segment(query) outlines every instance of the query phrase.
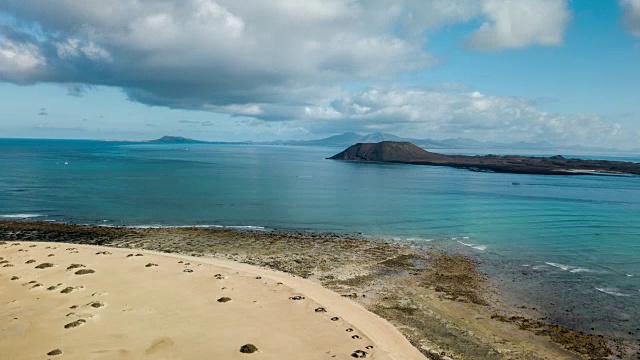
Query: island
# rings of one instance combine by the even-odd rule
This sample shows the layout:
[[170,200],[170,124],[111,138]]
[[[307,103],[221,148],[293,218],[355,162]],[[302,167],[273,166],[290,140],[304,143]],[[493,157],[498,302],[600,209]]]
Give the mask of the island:
[[537,157],[513,155],[506,155],[502,156],[496,154],[480,156],[452,155],[439,154],[427,151],[409,142],[384,141],[376,143],[358,143],[327,159],[349,161],[412,164],[416,165],[445,166],[483,172],[553,175],[640,175],[640,163],[600,160],[587,160],[571,158],[566,158],[560,155],[549,157]]

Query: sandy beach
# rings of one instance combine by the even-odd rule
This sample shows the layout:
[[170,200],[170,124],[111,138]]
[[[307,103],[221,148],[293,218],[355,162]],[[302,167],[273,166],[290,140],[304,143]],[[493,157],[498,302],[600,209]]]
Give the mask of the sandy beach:
[[[425,359],[422,355],[390,324],[357,304],[309,281],[286,274],[228,261],[90,246],[55,243],[12,243],[0,244],[0,256],[4,262],[0,268],[0,313],[3,325],[0,329],[0,349],[5,359],[39,359],[50,358],[79,359],[204,359],[294,359],[346,359],[360,356],[375,359]],[[258,350],[253,354],[241,353],[241,347],[252,343]]]
[[[470,258],[416,246],[323,234],[230,231],[196,228],[142,229],[93,227],[46,223],[0,222],[0,319],[0,352],[9,359],[135,359],[146,358],[169,359],[297,359],[346,359],[361,356],[376,359],[601,359],[618,355],[623,358],[636,353],[618,341],[565,328],[528,315],[531,308],[505,306],[487,278]],[[258,351],[248,354],[240,351],[252,343]]]

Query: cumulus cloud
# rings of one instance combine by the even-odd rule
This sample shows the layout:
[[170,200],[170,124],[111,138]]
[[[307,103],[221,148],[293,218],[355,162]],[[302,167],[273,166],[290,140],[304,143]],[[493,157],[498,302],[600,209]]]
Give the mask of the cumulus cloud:
[[5,28],[4,34],[0,32],[0,78],[9,81],[17,83],[23,83],[30,82],[38,78],[42,73],[47,64],[46,59],[36,44],[26,41],[26,37],[12,39],[10,35],[16,35]]
[[571,16],[567,0],[487,0],[483,2],[482,11],[489,20],[485,23],[468,38],[467,45],[472,48],[486,50],[496,50],[508,48],[521,48],[533,44],[552,46],[560,45],[563,40],[563,34]]
[[640,37],[640,0],[620,0],[620,4],[623,9],[623,21],[628,31],[635,35]]
[[[301,131],[368,130],[400,130],[429,136],[434,133],[464,134],[469,132],[497,138],[509,135],[525,139],[536,136],[552,139],[595,139],[596,135],[615,136],[620,129],[595,115],[562,115],[544,112],[535,101],[479,94],[464,84],[452,83],[430,88],[384,87],[376,84],[389,83],[403,73],[427,69],[438,61],[426,50],[428,36],[442,26],[478,20],[485,22],[469,36],[467,44],[471,49],[490,50],[520,48],[534,44],[545,46],[559,45],[571,16],[567,0],[275,0],[250,1],[222,0],[114,0],[106,8],[101,0],[0,0],[0,12],[16,20],[0,30],[0,81],[24,84],[45,82],[65,84],[72,95],[81,95],[92,86],[121,87],[131,101],[174,108],[203,110],[241,117],[239,121],[280,122]],[[371,86],[367,91],[351,91],[356,88]],[[626,4],[638,0],[620,0]]]
[[306,107],[302,110],[310,123],[330,129],[334,127],[340,130],[345,122],[362,131],[378,130],[400,132],[416,137],[421,136],[428,137],[437,134],[463,135],[468,134],[491,140],[527,140],[544,139],[552,141],[567,141],[594,144],[602,144],[617,138],[621,135],[621,127],[598,116],[585,114],[565,115],[543,111],[537,107],[535,101],[512,97],[486,95],[476,91],[468,92],[445,92],[435,89],[406,88],[402,87],[390,89],[372,89],[358,93],[346,94],[339,98],[333,99],[322,106]]
[[[0,10],[17,21],[1,30],[0,47],[0,80],[23,83],[54,82],[122,87],[132,101],[175,108],[219,110],[248,116],[261,114],[260,104],[312,102],[335,91],[334,85],[348,82],[388,80],[400,73],[424,69],[437,62],[425,49],[427,33],[444,25],[465,22],[483,15],[495,20],[495,26],[502,28],[505,16],[518,37],[517,46],[524,46],[530,43],[558,43],[561,29],[549,34],[537,28],[548,27],[549,23],[521,22],[517,10],[523,6],[544,16],[556,11],[558,0],[540,0],[541,4],[533,6],[533,0],[522,0],[525,5],[519,7],[512,2],[489,0],[318,0],[296,1],[267,0],[256,2],[229,0],[114,0],[108,8],[98,0],[7,0],[0,2]],[[514,46],[514,40],[503,34],[499,46]],[[39,37],[30,35],[33,29],[38,29]],[[487,32],[481,28],[476,35]]]

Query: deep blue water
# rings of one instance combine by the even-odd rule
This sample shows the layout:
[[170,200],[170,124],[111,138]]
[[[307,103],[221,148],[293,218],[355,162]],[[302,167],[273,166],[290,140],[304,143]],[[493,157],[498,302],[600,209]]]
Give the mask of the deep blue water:
[[[343,149],[331,148],[234,145],[161,145],[83,141],[0,139],[0,219],[32,217],[37,220],[109,225],[223,225],[353,233],[361,232],[368,236],[422,242],[476,255],[487,263],[486,270],[496,274],[517,301],[540,307],[554,320],[577,327],[626,334],[640,322],[640,177],[568,176],[551,176],[481,173],[443,167],[352,163],[324,160]],[[608,155],[612,159],[640,162],[640,157]]]

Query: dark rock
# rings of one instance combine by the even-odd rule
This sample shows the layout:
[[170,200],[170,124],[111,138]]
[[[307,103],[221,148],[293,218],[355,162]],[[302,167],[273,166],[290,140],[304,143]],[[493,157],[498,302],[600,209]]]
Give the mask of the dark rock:
[[241,345],[240,351],[241,353],[245,353],[250,354],[258,351],[258,348],[254,345],[249,343],[242,346]]

